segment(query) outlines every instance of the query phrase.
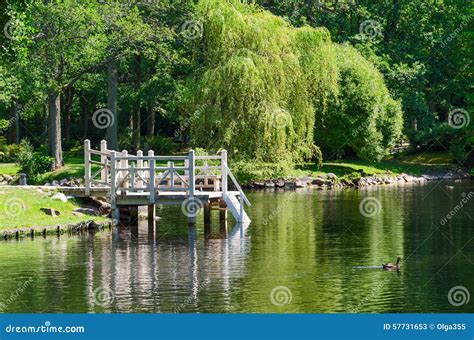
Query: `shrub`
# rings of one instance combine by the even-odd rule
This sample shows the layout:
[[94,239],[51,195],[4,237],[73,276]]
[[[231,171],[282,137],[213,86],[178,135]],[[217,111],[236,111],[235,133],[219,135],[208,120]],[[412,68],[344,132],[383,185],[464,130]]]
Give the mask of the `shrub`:
[[177,151],[178,147],[176,143],[175,144],[172,138],[160,136],[155,136],[151,138],[146,137],[145,142],[144,141],[145,150],[152,150],[154,151],[156,155],[163,154],[171,154]]
[[393,147],[402,134],[403,120],[401,108],[401,104],[390,96],[382,75],[371,62],[367,61],[356,49],[348,45],[337,45],[337,62],[339,74],[339,90],[338,94],[329,105],[329,109],[326,114],[316,115],[316,127],[315,132],[317,144],[322,146],[324,153],[329,156],[336,155],[346,148],[352,149],[358,157],[371,161],[380,161]]
[[26,140],[22,140],[20,144],[19,151],[16,160],[21,172],[25,173],[30,180],[34,182],[38,179],[38,175],[42,174],[51,170],[51,166],[53,162],[53,158],[47,155],[43,152],[35,152],[31,144]]

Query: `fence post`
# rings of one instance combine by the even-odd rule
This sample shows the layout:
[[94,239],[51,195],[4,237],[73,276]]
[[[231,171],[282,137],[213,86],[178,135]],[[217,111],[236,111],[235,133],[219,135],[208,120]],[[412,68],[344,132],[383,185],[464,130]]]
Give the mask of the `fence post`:
[[[120,178],[124,180],[122,182],[123,188],[128,188],[128,182],[126,178],[127,177],[128,164],[128,160],[126,159],[124,159],[120,161],[120,168],[124,169],[124,171],[120,171],[119,179]],[[122,153],[124,157],[128,157],[128,152],[127,150],[123,150]],[[127,170],[125,170],[126,168]]]
[[[107,183],[108,177],[108,166],[107,161],[108,163],[107,156],[103,154],[101,154],[101,163],[103,164],[103,168],[101,172],[101,182]],[[100,149],[101,153],[107,153],[107,144],[106,140],[102,140],[100,145]]]
[[240,208],[239,221],[237,222],[242,223],[244,222],[243,218],[244,210],[244,204],[243,193],[241,190],[240,195]]
[[110,191],[110,200],[112,211],[112,218],[117,221],[120,219],[119,209],[118,209],[116,201],[116,189],[117,191],[116,184],[117,176],[116,169],[116,153],[115,151],[111,151],[110,156],[110,172],[111,176]]
[[91,177],[90,156],[90,140],[85,140],[84,143],[84,159],[85,179],[85,195],[88,196],[90,195],[90,185]]
[[[189,193],[188,202],[189,200],[188,206],[191,206],[196,207],[200,204],[195,204],[194,200],[195,190],[195,154],[194,150],[190,150],[188,154],[189,166]],[[189,216],[189,222],[191,223],[195,223],[196,221],[196,215],[194,214],[193,216]]]
[[[143,168],[143,161],[142,156],[143,158],[143,152],[140,150],[138,150],[137,153],[137,158],[138,156],[137,163],[137,168]],[[141,170],[137,170],[138,177],[137,182],[137,188],[143,188],[143,179],[142,181],[143,175],[143,171]]]
[[[149,161],[149,189],[150,195],[149,200],[150,198],[150,204],[154,204],[155,202],[155,160],[156,159],[152,158]],[[149,149],[148,154],[149,157],[154,157],[154,151]]]
[[222,180],[221,178],[222,184],[222,189],[224,196],[227,192],[228,186],[227,180],[228,178],[227,169],[227,152],[224,148],[221,152],[221,164]]

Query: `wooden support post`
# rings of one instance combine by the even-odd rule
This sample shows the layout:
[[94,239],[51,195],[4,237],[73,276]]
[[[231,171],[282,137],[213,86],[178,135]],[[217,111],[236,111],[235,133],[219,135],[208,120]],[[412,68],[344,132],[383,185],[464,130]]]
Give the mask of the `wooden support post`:
[[[149,163],[149,191],[150,195],[149,200],[150,204],[154,204],[155,202],[155,168],[156,162],[154,158],[151,158],[148,163]],[[148,151],[148,156],[150,157],[154,157],[154,153],[153,149]]]
[[138,206],[131,206],[129,207],[130,213],[130,225],[133,226],[138,226],[138,216],[139,218],[138,211]]
[[227,152],[224,148],[221,152],[221,163],[222,189],[223,194],[226,195],[228,187],[227,178]]
[[227,215],[228,209],[227,211],[227,206],[223,198],[219,200],[221,201],[220,202],[219,217],[220,223],[226,222],[227,220]]
[[152,230],[154,230],[156,221],[156,206],[153,204],[149,204],[148,207],[148,225],[149,231]]
[[205,204],[203,210],[204,208],[204,225],[210,225],[211,223],[211,208],[209,204]]
[[100,150],[102,154],[101,153],[100,159],[101,157],[101,162],[103,167],[101,173],[101,182],[107,183],[108,175],[108,169],[107,160],[107,156],[103,154],[107,153],[107,144],[106,140],[102,140],[100,146]]
[[[188,155],[189,165],[189,204],[194,204],[193,202],[195,199],[195,155],[194,150],[190,150]],[[189,216],[189,223],[194,224],[196,223],[196,217],[194,213],[192,216]],[[196,207],[199,204],[195,204]]]
[[90,140],[85,140],[84,143],[84,159],[85,179],[85,195],[88,196],[90,195],[91,175],[90,153]]

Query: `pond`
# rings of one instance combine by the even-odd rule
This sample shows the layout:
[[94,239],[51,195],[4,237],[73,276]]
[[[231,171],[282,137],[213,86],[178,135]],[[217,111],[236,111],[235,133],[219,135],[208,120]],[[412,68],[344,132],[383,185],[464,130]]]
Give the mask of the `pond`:
[[[247,227],[219,225],[218,211],[214,211],[210,233],[206,232],[200,215],[196,229],[189,228],[180,208],[171,206],[157,207],[157,214],[161,217],[154,231],[142,224],[137,228],[122,228],[90,234],[6,241],[0,242],[0,311],[5,312],[137,312],[170,313],[179,312],[270,313],[474,312],[474,302],[467,299],[474,293],[474,187],[473,181],[451,182],[435,182],[360,189],[277,191],[248,192],[248,196],[253,205],[248,211],[252,223]],[[380,266],[383,261],[394,262],[399,255],[403,260],[399,271],[383,271]]]

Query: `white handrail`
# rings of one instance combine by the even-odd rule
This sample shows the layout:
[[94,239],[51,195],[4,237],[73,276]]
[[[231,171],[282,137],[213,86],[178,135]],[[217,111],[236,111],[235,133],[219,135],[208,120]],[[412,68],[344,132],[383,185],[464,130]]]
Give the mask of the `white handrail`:
[[248,206],[251,206],[251,204],[247,198],[245,194],[235,178],[227,164],[224,164],[226,169],[227,174],[232,180],[232,181],[238,190],[240,194],[243,198],[245,202]]

